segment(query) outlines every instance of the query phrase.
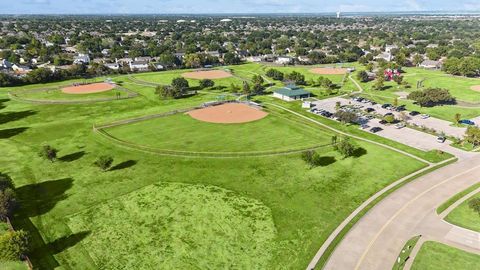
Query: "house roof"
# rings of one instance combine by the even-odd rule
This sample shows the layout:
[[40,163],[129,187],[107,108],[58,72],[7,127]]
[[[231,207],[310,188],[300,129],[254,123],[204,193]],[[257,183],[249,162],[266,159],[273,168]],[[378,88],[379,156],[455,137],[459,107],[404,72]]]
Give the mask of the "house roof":
[[294,86],[289,86],[282,88],[275,91],[273,92],[280,94],[284,96],[290,97],[301,96],[310,95],[311,93],[301,88]]

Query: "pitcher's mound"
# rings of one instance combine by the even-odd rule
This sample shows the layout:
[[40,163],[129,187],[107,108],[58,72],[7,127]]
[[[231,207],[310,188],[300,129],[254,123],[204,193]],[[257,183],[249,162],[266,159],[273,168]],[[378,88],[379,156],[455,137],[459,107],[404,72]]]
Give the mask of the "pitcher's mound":
[[111,90],[115,88],[115,85],[107,83],[92,83],[94,84],[89,84],[74,86],[66,87],[61,89],[63,93],[72,94],[83,94],[96,93],[103,92]]
[[342,75],[346,74],[348,70],[345,68],[314,68],[310,70],[310,72],[321,75]]
[[476,86],[472,86],[471,89],[472,90],[480,92],[480,85],[474,85]]
[[245,104],[237,103],[228,103],[220,105],[194,110],[187,112],[191,117],[200,121],[208,122],[213,123],[243,123],[250,122],[262,119],[268,115],[268,113],[252,107]]
[[232,74],[225,71],[219,70],[212,70],[208,71],[197,71],[185,73],[181,74],[184,78],[195,79],[218,79],[227,78],[232,76]]

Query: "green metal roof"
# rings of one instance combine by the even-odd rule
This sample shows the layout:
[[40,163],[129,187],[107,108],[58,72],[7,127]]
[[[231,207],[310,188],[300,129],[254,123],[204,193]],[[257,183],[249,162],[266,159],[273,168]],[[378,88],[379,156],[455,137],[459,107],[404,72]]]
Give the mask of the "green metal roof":
[[290,97],[301,96],[311,95],[311,93],[301,88],[294,88],[294,89],[287,87],[283,88],[282,88],[275,91],[273,92],[280,94],[284,96]]

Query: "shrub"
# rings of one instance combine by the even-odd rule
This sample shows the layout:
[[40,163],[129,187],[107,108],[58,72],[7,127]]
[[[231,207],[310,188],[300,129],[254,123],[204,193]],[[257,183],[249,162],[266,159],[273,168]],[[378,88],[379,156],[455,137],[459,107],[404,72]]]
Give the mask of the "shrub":
[[0,190],[0,220],[4,220],[8,217],[10,217],[13,212],[13,211],[16,206],[16,198],[14,190],[11,188],[7,188],[3,190]]
[[21,230],[15,232],[11,231],[0,235],[0,261],[15,261],[20,259],[22,255],[28,251],[28,236],[26,232]]
[[111,166],[113,162],[113,158],[109,156],[101,156],[94,162],[94,166],[95,165],[100,168],[104,171],[108,170]]
[[333,147],[338,152],[345,158],[353,156],[356,150],[357,150],[357,146],[353,143],[351,141],[349,137],[345,137]]
[[473,198],[475,199],[471,199],[468,204],[470,208],[476,212],[480,215],[480,198]]
[[201,89],[209,88],[214,86],[215,84],[213,80],[207,79],[202,79],[201,81],[200,79],[199,85]]
[[281,72],[275,69],[269,69],[266,73],[267,76],[275,80],[283,81],[284,77],[284,74]]
[[44,145],[40,151],[39,154],[39,156],[52,162],[56,161],[58,150],[53,147],[49,145]]

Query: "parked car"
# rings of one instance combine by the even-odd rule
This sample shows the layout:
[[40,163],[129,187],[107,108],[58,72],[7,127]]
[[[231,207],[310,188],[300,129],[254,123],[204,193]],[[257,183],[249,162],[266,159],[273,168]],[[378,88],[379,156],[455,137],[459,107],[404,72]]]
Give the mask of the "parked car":
[[388,123],[386,120],[383,120],[379,121],[380,124],[385,125]]
[[405,111],[406,110],[404,105],[400,105],[402,106],[399,106],[394,110],[398,112]]
[[363,129],[367,129],[371,127],[370,126],[366,124],[365,124],[361,125],[362,130]]
[[393,106],[390,104],[383,104],[381,107],[384,109],[388,109],[386,108]]
[[408,114],[411,116],[415,116],[421,114],[417,111],[412,111]]
[[387,113],[383,116],[385,117],[388,116],[392,116],[395,114],[391,113]]
[[376,105],[377,103],[373,101],[371,101],[370,104],[372,105]]
[[394,126],[398,129],[401,129],[405,127],[406,125],[403,123],[399,123]]
[[367,108],[364,110],[368,113],[376,112],[375,111],[375,109],[373,108],[369,108],[371,107]]
[[421,117],[423,119],[427,119],[431,116],[427,114],[426,114],[422,114]]
[[375,133],[382,131],[383,129],[379,127],[374,127],[370,129],[370,132]]
[[464,119],[465,120],[460,120],[459,122],[460,124],[471,125],[475,125],[475,122],[474,122],[470,120]]
[[441,136],[437,138],[437,142],[440,143],[444,143],[446,140],[446,138],[442,136]]

